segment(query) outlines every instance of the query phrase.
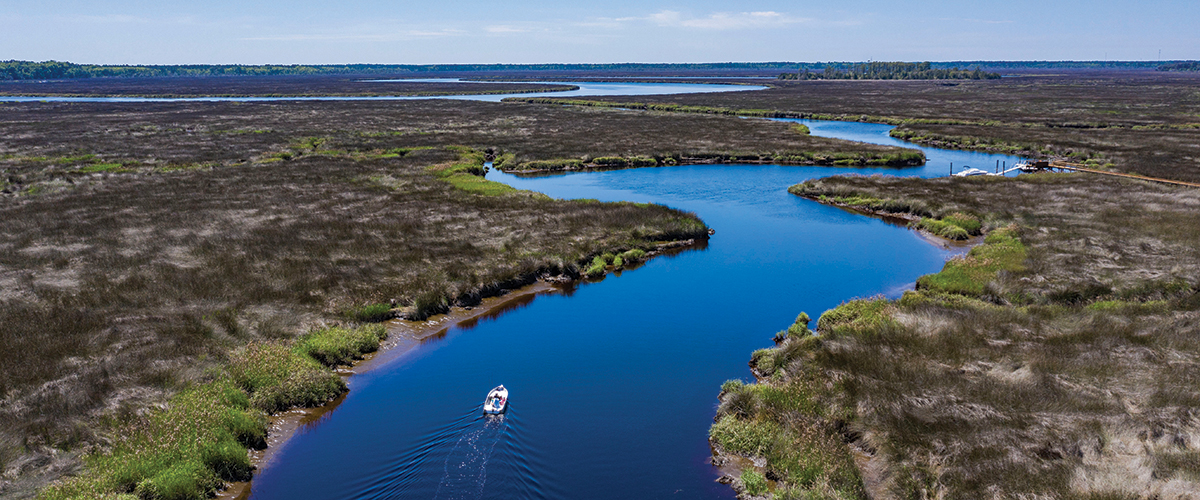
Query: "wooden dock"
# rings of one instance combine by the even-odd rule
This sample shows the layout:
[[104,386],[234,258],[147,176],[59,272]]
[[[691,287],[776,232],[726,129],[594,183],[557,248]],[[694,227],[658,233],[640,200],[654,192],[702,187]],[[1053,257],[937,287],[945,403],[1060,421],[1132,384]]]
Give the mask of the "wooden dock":
[[1070,163],[1062,161],[1053,161],[1048,164],[1048,168],[1097,174],[1127,178],[1147,181],[1200,188],[1200,183],[1195,183],[1158,178],[1134,174],[1122,173],[1093,169],[1081,164]]

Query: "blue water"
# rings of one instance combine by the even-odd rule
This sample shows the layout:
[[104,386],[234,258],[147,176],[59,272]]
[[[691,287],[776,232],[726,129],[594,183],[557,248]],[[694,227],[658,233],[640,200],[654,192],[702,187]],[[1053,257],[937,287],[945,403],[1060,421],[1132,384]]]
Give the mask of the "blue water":
[[[0,102],[106,102],[129,103],[162,102],[261,102],[284,101],[379,101],[444,99],[498,102],[505,98],[515,97],[630,96],[637,95],[676,94],[760,90],[768,87],[751,85],[609,82],[532,82],[539,83],[579,86],[578,90],[559,92],[520,93],[477,95],[423,96],[378,96],[360,97],[338,96],[314,97],[193,97],[171,98],[141,97],[72,97],[38,96],[28,97],[0,96]],[[458,82],[458,79],[411,79],[407,80],[369,80],[378,82]]]
[[[717,482],[707,438],[722,381],[753,378],[746,365],[752,350],[771,346],[773,333],[787,327],[801,310],[815,316],[849,298],[877,295],[898,296],[921,275],[938,271],[954,250],[934,246],[907,229],[787,194],[786,187],[807,179],[841,173],[940,176],[968,165],[989,170],[996,161],[1015,163],[1020,158],[924,148],[929,164],[911,169],[878,169],[726,165],[682,166],[523,177],[491,171],[488,178],[555,197],[660,203],[696,213],[717,232],[704,247],[650,260],[642,267],[537,298],[517,309],[433,339],[369,372],[350,378],[350,393],[334,411],[281,446],[272,464],[253,479],[253,499],[434,498],[440,499],[519,498],[658,498],[731,499],[733,490]],[[913,147],[887,136],[890,125],[795,120],[807,124],[815,135]],[[488,390],[501,383],[511,391],[507,415],[483,417],[480,406]]]
[[[778,121],[801,123],[807,125],[814,136],[828,137],[877,144],[918,149],[924,152],[927,159],[925,167],[916,172],[906,169],[902,175],[942,176],[950,174],[952,168],[954,173],[960,172],[968,167],[976,168],[991,172],[1004,171],[1006,166],[1011,169],[1015,164],[1027,160],[1016,156],[943,149],[921,146],[890,137],[889,133],[895,126],[883,124],[795,119],[772,119]],[[1016,176],[1019,172],[1010,172],[1008,176]]]
[[[324,422],[284,444],[273,465],[253,480],[252,498],[733,498],[731,489],[717,483],[706,439],[720,384],[729,378],[752,379],[746,364],[752,350],[770,346],[772,334],[788,326],[800,310],[816,315],[846,299],[881,294],[896,297],[920,275],[938,271],[951,251],[926,243],[910,230],[789,195],[785,188],[806,179],[840,172],[838,168],[724,165],[636,169],[524,178],[492,171],[489,178],[556,197],[656,202],[695,212],[717,231],[705,248],[654,259],[641,268],[582,285],[567,294],[540,296],[524,307],[467,329],[457,328],[376,370],[351,378],[349,396]],[[479,408],[489,388],[502,383],[512,392],[509,412],[499,420],[484,419]],[[858,173],[938,175],[937,168],[853,170]]]
[[[447,98],[462,100],[497,102],[510,97],[568,97],[587,96],[591,97],[655,95],[745,91],[766,89],[766,86],[715,84],[619,82],[584,82],[531,82],[534,83],[560,85],[573,85],[580,88],[570,91],[479,95],[448,96]],[[372,80],[376,82],[450,82],[477,83],[470,80],[452,79],[419,79],[409,80],[399,79],[397,80]],[[494,82],[476,82],[480,83],[496,83]]]

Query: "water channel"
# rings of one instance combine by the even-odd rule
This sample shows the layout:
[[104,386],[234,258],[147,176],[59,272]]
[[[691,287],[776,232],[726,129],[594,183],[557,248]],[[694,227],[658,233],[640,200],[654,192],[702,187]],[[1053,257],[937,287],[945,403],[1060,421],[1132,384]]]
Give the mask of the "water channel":
[[[451,331],[350,380],[351,391],[337,408],[287,441],[252,483],[253,499],[416,498],[734,498],[731,488],[715,482],[719,472],[708,463],[707,430],[713,419],[720,384],[727,379],[752,379],[746,364],[753,350],[772,345],[771,337],[803,310],[815,316],[849,298],[877,295],[897,296],[923,274],[938,271],[954,250],[931,244],[905,228],[789,195],[785,188],[806,179],[843,173],[930,176],[947,175],[949,162],[989,169],[994,162],[1014,163],[1018,158],[926,148],[928,166],[908,169],[850,169],[784,166],[710,165],[621,170],[523,177],[491,171],[488,178],[555,197],[660,203],[695,212],[717,232],[704,247],[654,259],[642,267],[537,298],[494,319]],[[815,134],[879,143],[905,144],[887,136],[889,125],[804,121]],[[488,389],[502,383],[512,392],[509,412],[499,419],[482,417],[479,404]]]
[[[766,86],[695,83],[590,82],[529,82],[535,84],[576,85],[578,89],[569,91],[553,92],[430,96],[309,96],[283,97],[132,97],[79,97],[57,96],[0,96],[0,102],[102,102],[125,103],[169,102],[263,102],[286,101],[382,101],[444,99],[498,102],[505,98],[514,97],[632,96],[643,95],[705,93],[762,90]],[[468,80],[435,78],[431,79],[370,80],[374,82],[443,83],[475,83]]]
[[[955,250],[929,243],[908,229],[789,195],[785,188],[806,179],[843,173],[938,176],[970,166],[992,170],[995,163],[1015,164],[1016,157],[924,148],[928,165],[910,169],[724,165],[684,166],[523,177],[491,171],[488,178],[555,197],[660,203],[695,212],[717,232],[705,246],[654,259],[637,269],[540,296],[495,318],[451,330],[348,380],[351,391],[335,409],[285,442],[252,482],[252,499],[437,498],[657,498],[730,499],[734,492],[715,481],[719,473],[709,462],[707,435],[723,380],[752,378],[746,364],[753,350],[773,345],[770,338],[805,310],[813,317],[847,299],[875,295],[898,296],[921,275],[937,271]],[[630,95],[755,89],[747,85],[580,83],[580,91],[534,95]],[[807,124],[814,135],[913,147],[888,136],[889,125],[789,119]],[[333,98],[108,98],[0,97],[2,101],[124,102],[426,99],[430,97]],[[479,407],[487,390],[501,382],[512,392],[509,413],[499,418],[483,418]],[[494,101],[516,95],[452,96],[451,98]]]

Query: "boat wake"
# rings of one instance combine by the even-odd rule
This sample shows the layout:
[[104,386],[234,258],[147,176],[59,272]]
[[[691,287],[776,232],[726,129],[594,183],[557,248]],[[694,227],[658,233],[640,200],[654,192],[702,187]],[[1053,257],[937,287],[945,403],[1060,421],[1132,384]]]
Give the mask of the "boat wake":
[[486,416],[483,427],[465,429],[455,445],[446,456],[443,475],[434,497],[436,499],[455,500],[478,499],[483,497],[487,472],[487,465],[493,454],[496,446],[503,438],[508,428],[508,424],[504,415]]

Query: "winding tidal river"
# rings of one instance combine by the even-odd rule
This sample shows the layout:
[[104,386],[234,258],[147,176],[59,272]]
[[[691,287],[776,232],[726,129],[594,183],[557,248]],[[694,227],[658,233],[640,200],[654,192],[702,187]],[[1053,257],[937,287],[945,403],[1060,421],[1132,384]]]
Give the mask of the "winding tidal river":
[[[733,498],[732,489],[717,482],[707,438],[722,381],[752,378],[747,366],[752,350],[770,346],[773,333],[787,327],[801,310],[813,317],[849,298],[877,295],[898,296],[921,275],[938,271],[954,250],[928,243],[911,230],[789,195],[785,188],[806,179],[843,173],[936,176],[969,166],[991,171],[996,163],[1014,164],[1019,158],[925,148],[928,166],[909,169],[847,169],[816,167],[723,165],[685,166],[578,173],[528,178],[490,171],[490,179],[557,197],[658,203],[695,212],[717,232],[705,246],[653,259],[640,268],[537,297],[495,318],[458,328],[376,363],[373,369],[349,378],[350,391],[340,405],[281,445],[251,484],[253,499],[436,498],[440,499],[515,498]],[[744,85],[581,83],[581,91],[537,95],[628,95],[755,89]],[[886,144],[912,146],[888,137],[889,125],[791,120],[806,123],[815,135]],[[272,101],[298,98],[0,98],[5,101],[151,102],[156,101]],[[487,391],[502,383],[512,392],[509,413],[499,418],[483,418],[479,407]],[[333,97],[300,100],[419,99],[430,97],[357,98]],[[514,95],[459,96],[463,99],[496,100]]]
[[[990,170],[996,161],[1014,163],[1018,158],[928,149],[929,165],[911,169],[851,169],[782,166],[704,165],[575,173],[528,178],[490,171],[490,179],[557,197],[659,203],[695,212],[717,231],[705,247],[653,259],[641,268],[537,298],[494,319],[450,331],[349,380],[351,391],[338,407],[285,443],[251,485],[253,499],[416,498],[733,498],[732,489],[716,482],[719,472],[709,464],[708,428],[713,419],[720,384],[727,379],[752,379],[746,364],[753,350],[770,346],[773,333],[787,327],[801,310],[814,316],[850,298],[877,295],[897,296],[923,274],[936,272],[954,251],[929,243],[910,230],[789,195],[785,188],[806,179],[842,173],[935,176],[970,165]],[[815,134],[894,144],[885,125],[805,121]],[[502,383],[512,392],[509,413],[499,419],[482,417],[479,407],[487,390]]]

